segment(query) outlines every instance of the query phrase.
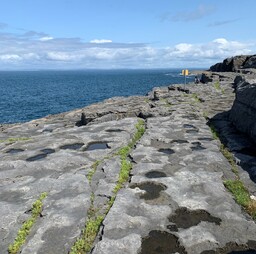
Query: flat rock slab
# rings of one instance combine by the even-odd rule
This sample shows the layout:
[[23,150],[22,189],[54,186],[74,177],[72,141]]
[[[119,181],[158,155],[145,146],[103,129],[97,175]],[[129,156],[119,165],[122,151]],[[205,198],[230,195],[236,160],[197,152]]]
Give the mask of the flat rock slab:
[[[121,120],[81,127],[61,128],[56,129],[52,132],[32,131],[24,125],[22,135],[30,136],[28,140],[8,142],[3,143],[0,153],[0,190],[0,215],[2,219],[0,231],[1,241],[0,245],[1,253],[7,253],[8,245],[13,242],[21,225],[30,215],[32,205],[39,197],[41,193],[46,192],[48,197],[43,201],[44,205],[42,215],[38,218],[26,243],[22,249],[22,253],[67,253],[84,227],[87,211],[90,206],[90,198],[92,190],[86,177],[94,162],[114,153],[118,148],[127,144],[135,130],[136,119],[129,118]],[[104,179],[97,179],[101,182],[96,186],[94,192],[101,194],[106,187],[103,183]],[[116,179],[111,177],[111,171],[106,164],[106,171],[114,184]],[[117,164],[118,172],[112,172],[118,178],[119,164]],[[91,144],[95,144],[93,149],[88,149]],[[109,145],[103,147],[102,141]],[[12,134],[17,135],[13,129]],[[113,131],[117,129],[122,131]]]
[[[205,140],[206,137],[212,137],[209,128],[205,128],[205,124],[203,119],[189,121],[174,113],[172,116],[149,119],[147,123],[147,131],[131,155],[135,162],[129,187],[119,192],[114,205],[105,219],[102,239],[95,247],[93,254],[108,253],[171,253],[177,252],[182,253],[201,253],[208,250],[224,249],[229,245],[247,246],[256,240],[256,225],[241,209],[234,201],[232,196],[225,188],[223,184],[223,172],[231,170],[226,160],[220,152],[216,141]],[[193,127],[199,130],[195,135],[186,131]],[[165,149],[172,149],[173,153],[166,153],[160,150]],[[193,151],[193,146],[201,148]],[[230,251],[240,250],[232,247]],[[156,139],[155,146],[151,145]],[[182,140],[188,142],[176,142]],[[154,173],[149,177],[150,172]]]

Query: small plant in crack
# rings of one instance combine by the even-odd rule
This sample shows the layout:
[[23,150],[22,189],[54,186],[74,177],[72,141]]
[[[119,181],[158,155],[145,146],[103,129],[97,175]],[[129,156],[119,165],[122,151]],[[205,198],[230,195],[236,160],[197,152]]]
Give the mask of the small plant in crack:
[[252,216],[255,221],[256,219],[256,201],[250,198],[250,194],[246,187],[244,185],[240,180],[228,180],[224,182],[225,187],[233,194],[237,203],[244,207],[247,212]]
[[42,211],[43,204],[43,200],[47,197],[47,192],[46,194],[45,192],[40,195],[39,199],[35,201],[32,205],[31,213],[31,217],[28,220],[23,223],[21,228],[18,232],[17,236],[12,244],[10,244],[8,248],[8,252],[11,254],[15,254],[18,253],[21,247],[25,242],[27,237],[28,236],[33,225],[35,224],[37,217],[39,217]]
[[[86,223],[85,228],[82,232],[81,237],[76,241],[71,249],[70,254],[85,254],[90,252],[93,246],[96,237],[104,219],[114,203],[116,196],[117,192],[123,187],[123,184],[129,180],[129,174],[132,167],[132,163],[128,160],[128,156],[137,141],[141,138],[145,131],[145,125],[144,121],[140,119],[136,125],[136,131],[128,145],[121,148],[119,150],[114,156],[120,156],[121,164],[121,168],[119,173],[119,177],[115,187],[113,191],[113,195],[106,204],[106,208],[104,212],[100,211],[100,209],[96,208],[94,204],[95,197],[93,192],[91,195],[90,200],[91,204],[87,214],[88,217]],[[97,161],[92,165],[91,170],[88,174],[87,177],[90,183],[94,174],[96,170],[99,165],[106,157],[102,161]]]

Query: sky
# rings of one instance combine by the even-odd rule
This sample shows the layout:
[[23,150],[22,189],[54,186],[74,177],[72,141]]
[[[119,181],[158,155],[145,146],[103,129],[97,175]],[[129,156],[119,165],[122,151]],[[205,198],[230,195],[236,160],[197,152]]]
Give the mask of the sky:
[[208,68],[212,65],[234,55],[256,54],[256,34],[255,30],[256,20],[255,14],[256,6],[256,0],[139,0],[1,0],[0,5],[0,70],[82,69],[111,69],[128,68],[132,69],[163,68]]

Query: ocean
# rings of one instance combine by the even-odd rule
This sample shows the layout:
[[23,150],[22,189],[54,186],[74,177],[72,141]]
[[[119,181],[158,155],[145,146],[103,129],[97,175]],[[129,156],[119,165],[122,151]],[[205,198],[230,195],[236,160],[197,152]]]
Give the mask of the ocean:
[[[181,69],[170,69],[160,70],[96,70],[50,71],[0,71],[0,123],[12,123],[23,122],[43,117],[49,115],[69,111],[73,109],[84,107],[90,104],[98,102],[111,97],[118,96],[145,95],[154,87],[180,83],[184,83],[184,77],[180,75]],[[193,77],[188,77],[188,82],[193,81]]]

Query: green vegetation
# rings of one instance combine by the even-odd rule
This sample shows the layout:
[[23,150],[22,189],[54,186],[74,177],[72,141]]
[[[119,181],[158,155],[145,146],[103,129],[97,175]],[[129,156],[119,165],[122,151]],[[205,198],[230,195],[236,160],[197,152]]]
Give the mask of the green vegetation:
[[131,150],[139,139],[142,137],[145,131],[145,126],[144,121],[140,119],[136,125],[136,128],[137,130],[134,135],[130,143],[126,146],[120,149],[118,153],[121,159],[121,167],[117,184],[114,190],[115,195],[122,187],[124,183],[128,181],[129,177],[130,170],[132,169],[132,165],[130,161],[127,158]]
[[[233,173],[235,173],[237,179],[235,180],[228,180],[224,181],[224,185],[233,195],[237,203],[243,207],[252,217],[255,221],[256,219],[256,201],[250,198],[250,194],[248,190],[244,185],[242,181],[239,179],[238,170],[236,163],[232,154],[224,144],[221,144],[220,149],[221,153],[223,154],[230,164],[232,169]],[[213,125],[210,125],[211,130],[214,138],[219,140],[219,136],[216,130]]]
[[221,143],[220,150],[221,152],[229,162],[231,166],[233,172],[237,175],[238,173],[238,169],[233,157],[232,153],[229,151],[227,147],[226,147],[222,144]]
[[240,180],[228,180],[224,182],[225,187],[233,194],[237,203],[244,207],[247,212],[252,216],[255,221],[256,217],[256,201],[251,199],[250,196],[249,192],[244,185]]
[[218,91],[222,90],[221,89],[219,81],[218,81],[214,83],[214,88]]
[[96,161],[95,161],[91,167],[91,169],[87,175],[87,178],[90,183],[91,181],[93,176],[96,171],[96,170],[98,166],[98,165],[102,162],[98,160]]
[[18,253],[21,247],[25,242],[27,237],[29,234],[32,227],[36,221],[37,217],[41,214],[42,211],[43,201],[46,197],[47,195],[47,193],[42,193],[39,198],[39,199],[35,201],[32,205],[31,216],[28,220],[24,222],[21,228],[18,232],[17,236],[12,244],[10,244],[8,248],[8,251],[10,254],[14,254]]
[[98,216],[95,218],[91,218],[87,220],[85,229],[82,233],[82,237],[76,241],[72,248],[71,249],[70,254],[83,254],[88,253],[91,249],[94,241],[98,233],[100,226],[101,225],[104,218],[103,216]]
[[[71,249],[70,254],[84,254],[89,253],[92,247],[101,225],[105,217],[109,211],[113,204],[115,200],[117,192],[121,189],[124,183],[128,181],[129,177],[130,170],[132,169],[132,164],[127,158],[131,150],[139,139],[141,138],[145,131],[145,126],[144,121],[140,119],[136,125],[136,131],[132,139],[127,146],[122,147],[115,155],[120,156],[121,162],[121,167],[118,180],[115,187],[113,191],[113,195],[108,202],[105,211],[100,214],[99,209],[94,207],[94,197],[95,199],[93,192],[90,198],[91,204],[87,215],[88,217],[85,228],[82,232],[81,237],[76,241]],[[102,161],[97,161],[92,165],[91,170],[88,174],[87,177],[90,182],[99,164],[105,159],[110,157],[105,157]]]
[[209,126],[212,133],[214,139],[217,140],[219,139],[219,135],[215,128],[211,123]]
[[5,140],[0,140],[0,143],[13,143],[19,141],[26,141],[31,140],[31,138],[23,137],[18,137],[16,138],[9,138]]
[[164,102],[166,104],[163,106],[170,107],[173,105],[167,100],[169,99],[164,98],[160,98],[160,101]]
[[195,101],[195,102],[200,103],[201,101],[197,94],[195,92],[194,94],[193,92],[192,97]]
[[207,121],[209,118],[209,113],[205,111],[203,112],[203,116]]

